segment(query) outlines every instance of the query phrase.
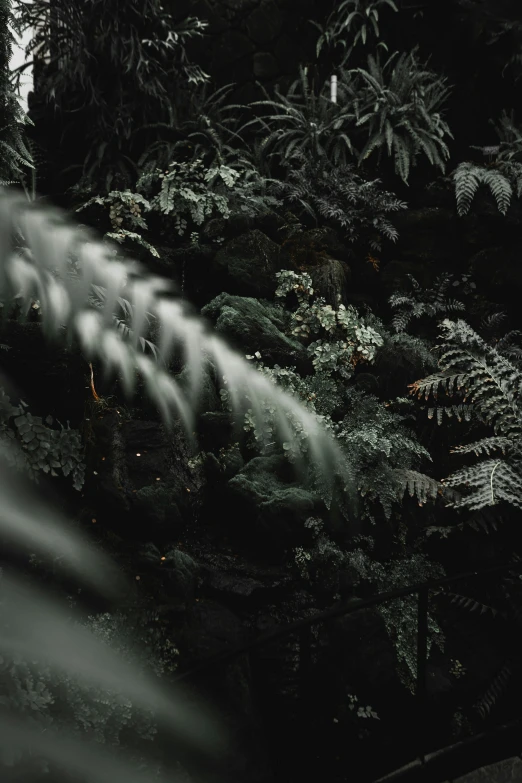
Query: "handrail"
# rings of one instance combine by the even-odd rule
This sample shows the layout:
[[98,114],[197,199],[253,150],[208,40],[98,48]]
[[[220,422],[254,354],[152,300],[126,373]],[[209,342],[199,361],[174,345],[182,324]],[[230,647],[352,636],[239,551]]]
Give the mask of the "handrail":
[[380,593],[365,599],[349,599],[341,605],[295,621],[289,624],[268,630],[255,639],[234,648],[211,656],[173,678],[176,682],[188,679],[200,672],[229,661],[271,642],[299,632],[300,642],[299,673],[302,694],[306,693],[307,677],[311,668],[312,627],[325,621],[350,614],[356,611],[417,593],[418,597],[418,616],[416,688],[415,692],[418,724],[418,744],[419,752],[412,764],[420,769],[424,768],[434,754],[427,755],[427,679],[426,674],[428,651],[428,611],[430,591],[438,591],[446,585],[479,576],[522,570],[522,560],[518,558],[511,563],[465,572]]
[[255,639],[237,646],[230,650],[223,651],[210,656],[194,666],[176,675],[172,680],[177,682],[189,678],[197,673],[220,663],[224,663],[252,650],[296,632],[305,627],[311,626],[372,606],[425,590],[436,590],[442,586],[454,582],[487,574],[522,569],[522,561],[514,561],[513,563],[492,567],[478,571],[464,572],[456,575],[428,581],[380,593],[365,599],[349,599],[343,606],[332,608],[267,631],[262,634]]

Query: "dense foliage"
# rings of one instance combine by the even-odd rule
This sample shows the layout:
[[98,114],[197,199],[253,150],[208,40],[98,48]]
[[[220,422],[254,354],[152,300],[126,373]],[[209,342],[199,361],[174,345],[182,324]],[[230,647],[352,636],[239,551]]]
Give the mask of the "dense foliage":
[[[444,173],[454,135],[444,114],[452,96],[447,79],[421,62],[418,46],[381,61],[380,11],[400,13],[393,0],[343,0],[320,28],[315,55],[339,53],[337,101],[332,100],[331,83],[317,84],[308,63],[287,90],[264,91],[265,100],[225,105],[233,84],[209,92],[210,77],[190,61],[185,46],[208,25],[193,16],[176,25],[159,0],[123,4],[98,0],[54,4],[50,15],[47,0],[16,0],[21,28],[39,22],[30,52],[51,40],[46,63],[39,60],[37,92],[56,112],[56,145],[75,180],[70,193],[75,211],[102,229],[103,245],[59,214],[8,193],[0,205],[0,307],[34,314],[49,339],[68,334],[70,351],[81,351],[135,392],[136,374],[170,431],[179,418],[192,448],[198,434],[197,401],[208,373],[205,400],[217,400],[205,426],[232,412],[237,426],[233,433],[221,425],[219,445],[177,457],[200,481],[202,503],[215,524],[215,495],[257,545],[269,539],[279,567],[297,578],[299,588],[328,602],[438,578],[461,564],[450,545],[466,527],[498,532],[504,509],[522,509],[520,332],[497,333],[502,316],[469,271],[460,278],[432,263],[424,287],[415,275],[426,271],[423,257],[405,264],[399,239],[410,231],[412,210],[391,188],[405,186],[419,161]],[[15,712],[35,711],[45,724],[62,726],[53,705],[60,705],[77,734],[89,729],[96,741],[127,745],[134,735],[149,741],[155,734],[153,715],[142,716],[130,697],[117,700],[110,688],[91,688],[87,705],[74,671],[57,679],[32,656],[0,663],[12,682],[0,700]],[[192,275],[212,287],[218,244],[224,244],[219,274],[228,262],[225,286],[241,286],[227,251],[235,236],[253,230],[270,234],[249,277],[272,277],[262,304],[251,296],[237,296],[258,318],[250,331],[244,320],[234,336],[247,361],[210,334],[174,294],[167,278],[183,252],[200,265]],[[9,461],[36,479],[39,473],[70,476],[77,491],[84,489],[85,469],[80,431],[30,413],[24,401],[15,406],[0,388],[0,438],[20,445]],[[500,144],[478,147],[488,161],[456,160],[451,175],[438,181],[454,187],[453,220],[472,219],[479,185],[486,185],[502,219],[522,195],[522,134],[512,113],[503,112],[495,128]],[[13,84],[7,75],[9,2],[0,0],[0,69],[5,115],[0,136],[2,179],[24,181],[38,143],[25,141]],[[377,610],[394,649],[401,682],[413,692],[416,669],[417,605],[409,595]],[[210,577],[194,554],[148,541],[144,560],[170,574],[187,606]],[[386,298],[392,313],[359,305],[369,292],[363,286],[383,271],[372,254],[360,263],[368,248],[383,255],[383,267],[398,265],[403,285]],[[167,528],[179,500],[167,482],[129,490],[148,513],[153,508]],[[520,648],[515,645],[476,703],[484,718],[505,687]],[[87,629],[113,646],[128,621],[127,614],[89,616]],[[176,643],[147,629],[154,641],[158,677],[175,670]],[[427,620],[428,653],[444,655],[445,635],[436,605],[430,602]],[[256,527],[232,493],[232,487],[256,489],[265,526]],[[163,263],[161,278],[127,262],[115,243],[134,243],[150,264]],[[491,43],[520,33],[516,20],[496,17]],[[283,358],[259,347],[264,328],[289,351]],[[480,462],[450,472],[447,452],[481,457]],[[487,601],[449,592],[444,595],[464,609],[488,607]],[[96,420],[121,412],[94,392]],[[274,533],[287,515],[298,521],[282,544]],[[332,234],[348,248],[351,268],[334,256]],[[460,0],[480,17],[494,18],[490,4]],[[232,293],[224,302],[221,328],[236,317]],[[181,352],[188,371],[188,387],[172,372]],[[511,552],[509,539],[498,533],[492,554]],[[292,475],[273,469],[279,458],[302,469]],[[464,445],[447,446],[456,436],[456,421],[465,422]],[[292,257],[290,239],[311,251]],[[508,64],[515,72],[521,57],[515,45]],[[195,516],[189,547],[204,528]],[[353,67],[355,49],[364,53],[365,66]],[[385,191],[377,175],[389,159]],[[185,494],[193,492],[181,472],[180,486]],[[435,538],[442,539],[442,550],[429,549]],[[386,255],[392,242],[400,262]],[[516,589],[502,592],[516,605]],[[399,230],[394,221],[403,215],[407,228]],[[90,426],[90,445],[98,447]]]

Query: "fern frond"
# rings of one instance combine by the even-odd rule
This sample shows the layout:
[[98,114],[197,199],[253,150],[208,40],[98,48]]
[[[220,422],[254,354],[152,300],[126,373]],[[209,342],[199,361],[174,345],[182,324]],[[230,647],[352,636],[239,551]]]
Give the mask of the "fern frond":
[[459,508],[465,507],[476,511],[486,506],[496,505],[501,501],[505,501],[522,510],[522,478],[519,472],[515,471],[508,463],[501,460],[487,460],[474,466],[465,468],[454,473],[442,481],[443,485],[452,486],[464,485],[471,486],[476,490],[458,501],[449,503],[448,507]]
[[509,180],[497,170],[490,169],[486,169],[483,175],[483,182],[490,187],[490,189],[496,200],[499,211],[504,215],[506,214],[510,204],[513,191]]
[[[76,336],[88,360],[99,358],[106,371],[121,371],[125,391],[129,396],[134,391],[137,371],[144,377],[146,390],[157,405],[167,426],[171,425],[173,409],[179,414],[188,435],[192,439],[195,410],[199,396],[203,362],[210,358],[221,377],[228,378],[232,409],[237,416],[248,404],[262,423],[262,403],[270,402],[277,412],[276,429],[283,440],[299,447],[297,431],[305,432],[309,455],[323,471],[326,465],[346,463],[337,441],[322,425],[320,418],[257,372],[242,358],[233,352],[214,334],[207,334],[202,322],[188,313],[186,303],[172,300],[173,284],[163,278],[146,275],[139,263],[114,260],[94,233],[80,231],[59,209],[37,203],[29,203],[19,194],[0,191],[0,297],[4,302],[19,297],[26,311],[35,298],[41,302],[42,322],[46,335],[51,338],[60,336],[65,326],[70,345]],[[189,372],[189,394],[152,359],[139,351],[140,338],[147,338],[146,312],[155,316],[159,329],[159,358],[167,367],[174,343],[178,341],[183,345]],[[125,299],[132,304],[133,314],[130,339],[124,339],[113,326],[113,318],[118,299]],[[87,305],[93,282],[106,290],[103,310],[98,311]],[[19,253],[13,252],[13,236],[19,232],[28,246]],[[353,482],[346,489],[356,504],[357,493]],[[298,428],[294,432],[289,424],[289,418]]]
[[406,489],[411,497],[416,496],[419,502],[419,506],[426,504],[430,498],[433,502],[441,492],[440,482],[427,475],[414,470],[397,469],[392,471],[400,485],[399,494],[399,499],[402,500]]
[[481,615],[489,613],[495,618],[498,614],[498,610],[490,606],[469,597],[457,593],[444,590],[443,595],[449,598],[450,602],[470,611],[471,612],[477,612]]
[[478,456],[484,452],[490,457],[490,451],[498,448],[502,449],[503,454],[505,455],[505,449],[509,448],[513,445],[513,441],[511,439],[504,437],[499,436],[484,438],[471,444],[457,446],[453,449],[450,450],[450,453],[474,453]]
[[483,173],[483,169],[473,163],[468,161],[464,161],[458,166],[453,175],[455,186],[458,216],[462,216],[468,213],[474,196],[482,181]]
[[505,692],[512,675],[512,667],[510,662],[506,662],[494,678],[491,684],[483,695],[476,704],[475,708],[484,720],[491,710],[498,700]]
[[513,191],[510,181],[499,169],[489,169],[468,161],[459,164],[453,175],[455,184],[457,204],[457,211],[460,217],[467,214],[476,191],[481,184],[488,185],[495,199],[500,213],[505,215],[509,207]]
[[429,407],[428,410],[428,419],[432,419],[435,413],[437,424],[440,426],[443,420],[444,413],[450,418],[455,415],[459,423],[463,419],[468,422],[471,421],[472,415],[472,410],[471,406],[462,404],[456,404],[458,405]]

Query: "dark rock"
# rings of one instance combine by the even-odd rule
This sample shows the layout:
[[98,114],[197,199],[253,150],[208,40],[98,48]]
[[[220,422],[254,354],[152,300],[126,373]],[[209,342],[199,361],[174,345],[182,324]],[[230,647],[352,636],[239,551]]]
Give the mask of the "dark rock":
[[260,351],[264,361],[276,361],[306,364],[308,360],[305,347],[283,333],[287,322],[287,315],[283,309],[276,305],[247,297],[233,296],[223,293],[202,309],[202,315],[211,318],[215,324],[215,331],[224,335],[237,347],[250,354]]
[[231,241],[217,253],[214,263],[219,268],[227,272],[229,280],[228,289],[229,293],[247,296],[269,297],[273,295],[276,285],[275,273],[282,268],[280,247],[260,231],[256,229],[239,236]]
[[309,273],[312,279],[314,291],[314,295],[321,296],[325,299],[326,303],[332,306],[333,309],[337,310],[340,304],[345,303],[348,291],[348,285],[351,278],[351,271],[348,265],[333,258],[328,258],[325,263],[320,266],[311,269]]
[[233,479],[228,482],[229,489],[243,508],[250,525],[254,525],[256,530],[263,531],[273,540],[274,546],[278,544],[283,547],[294,545],[301,540],[305,520],[319,512],[322,507],[322,501],[313,493],[294,484],[285,483],[281,475],[281,469],[286,470],[285,457],[278,455],[254,457]]
[[278,72],[278,64],[276,59],[271,52],[255,52],[253,59],[253,72],[255,77],[261,79],[274,77]]
[[135,420],[122,421],[116,411],[110,411],[93,419],[87,461],[92,470],[88,470],[85,489],[87,498],[90,492],[96,493],[96,504],[107,527],[117,532],[123,528],[128,539],[155,538],[155,542],[164,542],[173,538],[194,515],[199,504],[198,493],[204,483],[203,471],[188,466],[191,454],[183,428],[179,422],[174,422],[172,432],[168,433],[160,423]]
[[282,248],[286,259],[290,262],[290,266],[295,269],[304,269],[310,273],[310,268],[323,265],[327,260],[334,259],[345,262],[350,258],[350,251],[339,239],[337,232],[333,229],[324,227],[301,232],[284,241]]

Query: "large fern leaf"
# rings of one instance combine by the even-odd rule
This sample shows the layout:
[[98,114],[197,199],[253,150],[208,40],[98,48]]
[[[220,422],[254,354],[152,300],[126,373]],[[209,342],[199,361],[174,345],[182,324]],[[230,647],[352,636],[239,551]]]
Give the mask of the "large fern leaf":
[[[59,209],[38,203],[30,204],[20,195],[2,190],[0,194],[0,296],[4,301],[19,298],[26,313],[34,299],[40,300],[43,328],[49,338],[59,338],[65,328],[70,345],[76,338],[88,360],[99,359],[107,371],[115,370],[122,374],[125,393],[133,394],[137,372],[144,378],[146,390],[157,406],[166,424],[170,427],[173,411],[178,414],[190,440],[194,429],[194,420],[204,362],[211,359],[220,376],[229,380],[230,399],[235,414],[241,417],[246,407],[251,407],[256,421],[262,422],[262,401],[270,401],[277,411],[276,434],[283,441],[298,445],[298,433],[288,424],[291,419],[307,434],[308,453],[320,471],[331,471],[329,466],[342,463],[342,453],[335,439],[322,425],[320,419],[256,371],[216,335],[207,333],[202,321],[191,315],[186,303],[172,298],[174,291],[171,281],[148,275],[137,262],[115,260],[93,232],[81,232]],[[167,367],[176,341],[183,345],[189,372],[190,386],[188,393],[152,358],[140,351],[140,339],[147,336],[147,314],[152,314],[159,328],[159,361]],[[119,299],[125,299],[132,304],[133,316],[129,340],[114,327],[113,319]],[[87,306],[93,283],[106,290],[104,307],[100,310]],[[21,252],[14,252],[14,235],[22,235],[27,246]],[[346,488],[355,505],[357,501],[356,483],[348,481]]]
[[[452,322],[446,319],[441,324],[445,338],[444,351],[439,360],[442,370],[410,386],[411,392],[427,399],[432,394],[436,398],[440,386],[450,395],[463,389],[464,401],[469,400],[480,421],[492,427],[495,435],[464,446],[457,446],[452,452],[483,454],[501,448],[505,458],[489,459],[458,471],[441,482],[447,486],[463,485],[471,488],[470,494],[448,505],[478,510],[504,501],[518,508],[522,508],[522,462],[521,458],[522,424],[521,398],[522,392],[522,375],[507,358],[499,353],[495,346],[489,345],[463,321]],[[434,409],[429,409],[432,417]]]
[[489,169],[469,161],[464,161],[458,166],[453,175],[455,187],[458,215],[462,216],[468,213],[475,194],[481,184],[488,185],[495,199],[500,213],[505,215],[510,205],[513,189],[509,179],[498,169]]

